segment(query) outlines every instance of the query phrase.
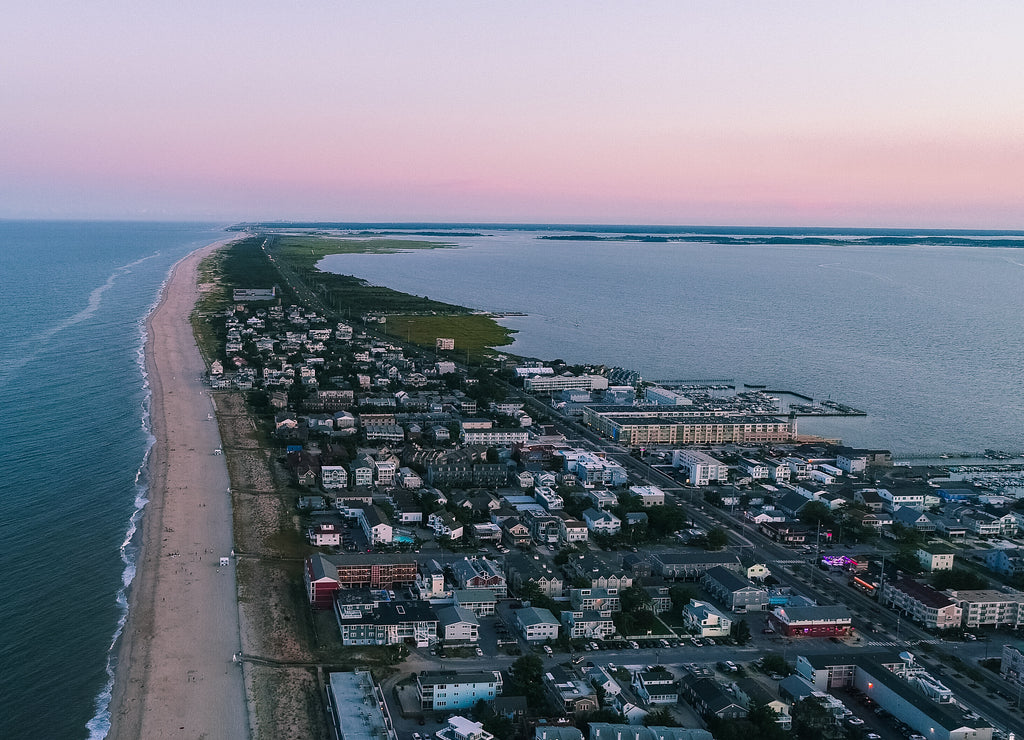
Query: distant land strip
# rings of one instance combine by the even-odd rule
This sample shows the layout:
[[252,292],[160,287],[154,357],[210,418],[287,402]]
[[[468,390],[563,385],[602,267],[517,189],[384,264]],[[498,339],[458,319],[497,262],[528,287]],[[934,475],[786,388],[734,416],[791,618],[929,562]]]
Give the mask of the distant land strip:
[[732,236],[703,234],[683,235],[612,235],[570,234],[566,235],[540,235],[536,239],[562,241],[587,242],[609,241],[618,242],[665,243],[669,242],[710,243],[729,245],[798,245],[831,246],[950,246],[1024,248],[1024,239],[1013,237],[993,239],[929,236],[914,237],[895,236],[853,237],[840,239],[815,236]]

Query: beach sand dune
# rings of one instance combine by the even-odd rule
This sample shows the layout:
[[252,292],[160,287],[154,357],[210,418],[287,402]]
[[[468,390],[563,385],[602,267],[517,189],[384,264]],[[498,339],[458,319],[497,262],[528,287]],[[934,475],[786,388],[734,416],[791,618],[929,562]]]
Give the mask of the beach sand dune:
[[201,259],[226,242],[218,242],[190,254],[177,264],[149,321],[145,360],[152,392],[152,430],[156,440],[149,462],[150,500],[144,509],[142,550],[129,598],[129,615],[119,650],[108,738],[119,740],[142,738],[216,738],[245,740],[250,734],[241,662],[234,660],[241,647],[233,541],[230,485],[214,411],[214,400],[202,380],[205,370],[188,318],[198,298],[197,267]]

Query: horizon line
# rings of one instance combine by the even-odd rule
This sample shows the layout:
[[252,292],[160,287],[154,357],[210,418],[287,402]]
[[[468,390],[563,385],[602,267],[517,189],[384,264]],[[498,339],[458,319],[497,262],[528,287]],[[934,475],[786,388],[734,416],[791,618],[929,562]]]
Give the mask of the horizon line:
[[956,228],[899,226],[840,226],[684,224],[577,222],[439,220],[435,221],[413,220],[350,221],[311,219],[242,220],[191,218],[144,218],[28,217],[0,217],[0,223],[104,223],[201,224],[222,227],[226,229],[295,227],[300,228],[328,227],[337,228],[376,228],[409,229],[427,227],[450,229],[457,228],[474,228],[584,231],[597,229],[624,232],[640,230],[648,232],[692,230],[698,232],[821,232],[903,232],[911,234],[977,234],[1015,236],[1024,236],[1024,228]]

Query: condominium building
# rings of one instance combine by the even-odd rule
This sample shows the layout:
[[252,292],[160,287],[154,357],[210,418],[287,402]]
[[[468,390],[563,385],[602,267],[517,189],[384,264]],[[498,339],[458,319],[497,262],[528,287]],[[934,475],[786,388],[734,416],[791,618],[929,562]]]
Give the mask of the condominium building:
[[748,415],[750,416],[683,418],[612,416],[601,417],[601,421],[593,426],[610,438],[624,445],[636,446],[658,444],[678,445],[691,444],[762,443],[790,441],[796,433],[796,420],[781,420],[777,417]]
[[943,629],[961,626],[962,610],[955,600],[931,587],[907,578],[901,578],[895,581],[885,582],[879,597],[880,602],[900,612],[926,628]]
[[587,375],[574,376],[568,373],[562,375],[552,376],[537,376],[524,378],[524,387],[527,391],[537,393],[548,393],[571,389],[596,390],[603,390],[608,388],[608,380],[605,376]]
[[491,702],[501,693],[502,679],[499,671],[466,672],[444,671],[423,671],[416,675],[417,689],[421,709],[445,712],[450,710],[471,708],[479,701]]
[[381,603],[372,613],[355,613],[338,605],[335,610],[343,645],[395,645],[410,640],[422,648],[437,641],[438,618],[431,604],[419,601]]
[[462,442],[467,445],[476,444],[492,446],[511,446],[517,444],[524,444],[530,435],[527,430],[519,428],[463,429],[461,433]]
[[948,592],[962,610],[962,622],[965,627],[973,628],[981,626],[1007,626],[1017,628],[1024,624],[1024,593],[1017,591],[1008,592],[987,589],[983,590],[952,590]]

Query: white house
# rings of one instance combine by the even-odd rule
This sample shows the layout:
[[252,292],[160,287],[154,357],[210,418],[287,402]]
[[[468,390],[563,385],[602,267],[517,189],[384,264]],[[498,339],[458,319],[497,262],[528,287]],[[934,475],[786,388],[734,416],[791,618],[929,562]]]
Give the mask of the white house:
[[348,483],[348,473],[343,466],[325,466],[321,466],[321,484],[324,489],[342,489],[347,487]]
[[416,489],[422,486],[423,482],[421,476],[408,467],[400,467],[396,477],[397,483],[406,489]]
[[618,533],[621,529],[622,523],[619,518],[607,511],[602,511],[592,508],[588,508],[583,513],[583,517],[589,530],[597,534],[613,535]]
[[515,611],[516,621],[525,639],[530,642],[541,642],[549,639],[554,640],[558,638],[560,623],[549,610],[535,607],[526,607]]
[[448,512],[436,512],[429,515],[428,520],[428,524],[432,529],[436,537],[447,537],[453,540],[460,539],[463,535],[463,526]]
[[340,545],[340,531],[331,523],[322,523],[308,529],[308,539],[313,546],[336,546]]
[[732,624],[732,619],[707,602],[700,601],[692,599],[683,609],[684,622],[689,629],[697,631],[702,637],[721,637],[730,635]]
[[387,544],[393,542],[393,529],[384,512],[375,506],[363,506],[354,509],[357,521],[369,543],[374,544]]
[[438,609],[437,613],[439,622],[439,636],[447,642],[477,643],[479,638],[479,621],[473,611],[460,606],[453,606]]
[[878,496],[883,500],[885,508],[894,512],[901,506],[906,506],[920,510],[924,508],[924,496],[923,491],[916,489],[912,489],[900,492],[894,492],[880,487],[877,491]]

